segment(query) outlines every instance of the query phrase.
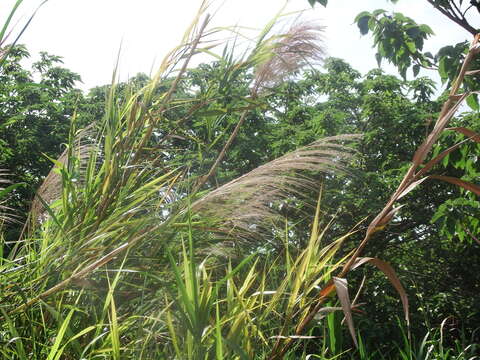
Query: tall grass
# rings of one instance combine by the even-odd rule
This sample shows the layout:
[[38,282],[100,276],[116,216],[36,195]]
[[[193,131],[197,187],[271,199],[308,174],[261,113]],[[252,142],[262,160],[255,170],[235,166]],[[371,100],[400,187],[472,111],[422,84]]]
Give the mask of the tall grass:
[[[334,258],[346,236],[326,246],[321,246],[323,236],[328,229],[328,225],[321,230],[319,224],[320,216],[317,210],[309,243],[305,249],[298,251],[288,250],[288,238],[284,239],[286,246],[281,256],[273,258],[269,255],[252,254],[235,266],[231,264],[221,265],[208,258],[199,263],[195,258],[194,238],[191,231],[178,260],[170,256],[170,265],[175,275],[176,287],[178,294],[172,293],[171,306],[168,310],[168,321],[169,332],[174,346],[176,358],[183,359],[264,358],[275,341],[280,338],[289,337],[294,319],[301,318],[315,297],[316,289],[327,282],[331,275],[343,262]],[[305,340],[318,339],[320,335],[313,335],[302,338]],[[225,268],[222,276],[218,277],[218,267]],[[286,270],[283,264],[288,264]],[[292,356],[296,357],[294,349]]]
[[[143,89],[120,94],[115,79],[108,92],[104,117],[85,129],[77,129],[77,118],[73,117],[68,144],[60,159],[51,159],[54,167],[38,191],[21,239],[0,265],[1,287],[1,356],[6,359],[82,359],[113,358],[152,359],[165,358],[192,359],[265,357],[274,342],[291,335],[292,326],[307,313],[317,288],[324,285],[345,259],[334,257],[346,236],[330,244],[321,243],[328,225],[321,229],[319,207],[312,228],[312,235],[305,249],[296,249],[289,244],[288,235],[277,241],[285,250],[278,255],[266,255],[260,238],[268,231],[275,233],[275,224],[279,219],[273,204],[287,197],[300,197],[304,190],[318,186],[302,172],[341,170],[341,160],[350,154],[340,143],[350,138],[346,136],[318,141],[261,167],[212,191],[208,179],[220,165],[247,112],[258,106],[268,87],[287,77],[279,71],[293,72],[319,56],[318,29],[311,26],[295,27],[284,34],[273,33],[274,21],[268,25],[249,52],[236,60],[234,54],[224,53],[222,60],[227,78],[241,71],[252,73],[251,93],[243,100],[251,104],[248,109],[232,110],[231,115],[238,113],[238,123],[209,172],[194,182],[185,168],[172,166],[163,155],[175,149],[155,150],[159,128],[166,123],[177,125],[183,119],[170,119],[171,110],[179,106],[188,107],[195,116],[202,116],[198,109],[199,99],[178,98],[177,93],[193,57],[202,52],[212,52],[211,38],[218,30],[209,30],[210,17],[205,13],[208,6],[204,3],[180,45],[164,59],[158,71]],[[244,260],[204,256],[208,249],[227,247],[218,239],[219,235],[238,248],[250,240],[258,245],[246,247]],[[292,63],[282,70],[278,56]],[[215,102],[219,94],[212,94],[204,103]]]
[[[249,106],[230,110],[237,122],[222,148],[208,171],[193,180],[189,169],[169,163],[168,156],[176,150],[168,147],[168,134],[158,130],[181,126],[185,118],[170,118],[178,106],[202,120],[202,110],[222,98],[220,93],[211,93],[208,98],[178,96],[193,57],[202,52],[213,53],[212,38],[220,29],[209,29],[208,3],[204,3],[184,36],[182,44],[169,53],[149,83],[140,90],[119,91],[115,73],[106,100],[104,116],[86,129],[77,129],[77,118],[73,117],[68,144],[60,159],[52,159],[54,167],[38,191],[22,236],[9,256],[1,259],[0,354],[4,359],[250,359],[254,358],[329,359],[352,356],[364,359],[381,352],[370,352],[355,329],[352,314],[356,307],[350,299],[345,273],[363,264],[373,264],[385,273],[399,293],[408,319],[408,299],[392,267],[376,258],[358,258],[359,253],[372,233],[381,229],[398,208],[391,208],[397,194],[370,226],[364,243],[352,254],[339,251],[349,233],[330,243],[325,240],[332,222],[322,217],[320,196],[315,208],[308,243],[299,247],[290,237],[292,224],[284,218],[284,230],[276,204],[285,199],[298,198],[320,187],[307,173],[341,171],[350,153],[343,143],[352,139],[349,135],[320,140],[261,166],[219,187],[211,182],[249,112],[262,105],[262,98],[271,88],[306,64],[321,59],[322,49],[317,37],[321,32],[318,26],[297,24],[283,34],[274,33],[275,18],[261,33],[249,52],[239,58],[227,51],[217,57],[224,67],[224,79],[230,80],[242,72],[251,74],[250,92],[240,100]],[[428,163],[421,171],[406,179],[400,192],[405,193],[420,182],[419,178],[429,167]],[[401,358],[415,358],[407,335],[404,348],[398,347]],[[341,330],[343,319],[358,350],[351,349]],[[267,251],[266,236],[274,239],[276,251]],[[420,160],[438,134],[433,134],[421,151]],[[448,358],[447,350],[432,343],[436,352]],[[225,257],[233,249],[242,256]],[[418,352],[423,354],[426,344]]]

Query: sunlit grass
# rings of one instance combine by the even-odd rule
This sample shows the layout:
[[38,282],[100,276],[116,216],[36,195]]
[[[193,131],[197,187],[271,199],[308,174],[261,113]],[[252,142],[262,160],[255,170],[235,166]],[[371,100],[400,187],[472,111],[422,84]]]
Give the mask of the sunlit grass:
[[[331,172],[345,170],[344,160],[352,153],[342,144],[353,138],[347,135],[320,140],[265,164],[217,188],[210,182],[249,112],[260,106],[264,93],[302,66],[306,56],[319,61],[323,53],[315,36],[321,28],[298,24],[284,34],[272,33],[277,18],[267,25],[249,52],[238,58],[227,52],[217,57],[225,67],[225,79],[229,80],[242,72],[251,75],[251,91],[240,100],[249,105],[231,110],[238,120],[223,147],[205,174],[194,178],[187,168],[170,165],[163,155],[174,150],[164,146],[156,153],[156,131],[165,123],[177,126],[184,120],[170,117],[169,111],[181,107],[202,119],[201,104],[209,105],[221,96],[215,92],[207,99],[175,97],[193,57],[202,52],[213,52],[211,37],[219,30],[209,30],[208,4],[203,4],[181,44],[164,59],[158,71],[143,89],[119,91],[115,74],[107,98],[104,117],[85,129],[79,129],[74,115],[66,150],[59,159],[51,159],[54,167],[38,191],[22,237],[6,259],[0,256],[1,292],[1,355],[6,359],[244,359],[285,358],[289,359],[382,358],[382,353],[364,341],[354,325],[346,275],[350,269],[369,263],[382,270],[399,293],[408,325],[408,299],[392,267],[379,259],[358,257],[360,246],[353,255],[342,247],[356,229],[332,241],[327,236],[335,221],[321,215],[321,194],[314,208],[308,241],[304,244],[295,243],[289,235],[294,226],[278,214],[276,203],[293,198],[303,201],[302,194],[318,192],[319,185],[307,175],[311,172]],[[442,334],[431,331],[416,350],[406,328],[402,345],[397,345],[397,359],[439,358],[444,359],[470,359],[478,348],[458,342],[456,349],[444,348]],[[387,207],[369,228],[366,238],[383,227],[398,208]],[[276,242],[271,251],[262,240],[267,235]],[[343,320],[352,338],[344,337]]]
[[[295,178],[294,173],[342,168],[338,160],[349,154],[343,147],[335,143],[348,137],[319,142],[265,165],[247,176],[210,192],[205,192],[204,187],[218,165],[212,167],[201,181],[191,182],[184,170],[165,163],[161,155],[152,153],[154,131],[160,124],[171,121],[166,115],[167,111],[180,105],[197,109],[197,99],[177,99],[175,95],[186,74],[190,61],[206,45],[210,52],[208,37],[217,32],[208,29],[209,16],[203,16],[208,5],[204,4],[185,36],[183,44],[168,54],[157,73],[143,89],[120,92],[114,80],[107,95],[104,117],[85,129],[77,129],[77,118],[73,116],[68,146],[59,159],[51,159],[55,167],[38,190],[23,236],[2,264],[2,316],[6,341],[3,351],[5,358],[53,359],[68,358],[186,358],[190,359],[235,357],[250,358],[261,352],[265,357],[273,342],[286,336],[314,299],[316,290],[344,260],[333,259],[343,240],[322,245],[318,210],[307,249],[294,250],[287,246],[284,256],[259,254],[255,251],[240,261],[202,255],[209,246],[223,247],[217,238],[204,229],[208,225],[234,242],[238,232],[243,242],[248,235],[257,242],[262,235],[238,225],[233,232],[227,229],[237,210],[249,215],[242,220],[254,222],[265,231],[273,231],[275,213],[270,204],[290,196],[300,196],[302,188],[311,189],[314,183],[304,177]],[[252,78],[252,90],[259,99],[262,83],[279,81],[266,74],[277,49],[282,49],[282,56],[292,56],[300,50],[310,50],[312,57],[319,48],[309,26],[284,35],[271,34],[274,21],[267,26],[249,53],[235,60],[231,54],[224,54],[227,75],[240,71],[263,75]],[[224,213],[207,211],[216,207],[219,200],[224,204],[233,203]],[[216,160],[219,165],[235,134],[235,130]],[[247,110],[239,108],[239,127],[252,104]],[[256,194],[264,191],[271,196],[260,199]],[[290,264],[286,275],[281,264],[285,261]],[[266,266],[264,261],[272,262],[273,268]],[[301,60],[297,58],[295,66],[301,66]],[[289,244],[286,238],[278,241]]]

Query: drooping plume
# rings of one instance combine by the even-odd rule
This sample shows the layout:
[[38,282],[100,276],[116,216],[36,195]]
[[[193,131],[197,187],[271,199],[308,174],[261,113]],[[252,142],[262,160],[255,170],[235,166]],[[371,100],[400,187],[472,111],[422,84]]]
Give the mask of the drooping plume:
[[255,70],[255,79],[252,91],[255,94],[265,89],[271,88],[293,75],[306,66],[321,63],[325,55],[325,51],[322,38],[324,27],[312,22],[298,22],[293,24],[289,30],[285,33],[280,35],[274,35],[265,42],[265,46],[263,57],[259,62]]
[[278,217],[278,209],[272,206],[274,202],[294,196],[300,198],[311,191],[318,189],[318,182],[307,176],[306,172],[336,172],[344,170],[344,161],[352,155],[353,151],[340,143],[357,139],[359,135],[343,135],[321,139],[309,145],[289,153],[261,166],[238,178],[218,188],[192,204],[193,212],[221,219],[221,232],[235,234],[236,239],[243,234],[251,238],[252,233],[259,233],[263,227]]

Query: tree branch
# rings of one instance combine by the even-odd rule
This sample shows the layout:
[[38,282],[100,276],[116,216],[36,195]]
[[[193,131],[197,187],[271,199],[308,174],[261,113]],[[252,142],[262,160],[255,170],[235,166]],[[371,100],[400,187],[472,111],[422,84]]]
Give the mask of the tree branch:
[[434,0],[427,0],[430,4],[444,15],[457,24],[473,35],[477,35],[477,30],[469,24],[467,20],[465,18],[461,19],[448,12],[448,11],[436,4]]

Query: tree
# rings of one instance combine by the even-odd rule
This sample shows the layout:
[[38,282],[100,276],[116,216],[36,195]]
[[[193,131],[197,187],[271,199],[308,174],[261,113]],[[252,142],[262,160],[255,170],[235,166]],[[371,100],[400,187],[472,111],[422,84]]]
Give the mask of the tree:
[[10,49],[0,72],[0,162],[2,166],[9,169],[12,175],[10,181],[24,184],[17,189],[9,201],[9,206],[18,210],[20,214],[26,212],[36,190],[43,179],[51,169],[52,159],[56,159],[64,149],[64,145],[67,141],[72,118],[76,110],[82,105],[83,97],[82,92],[74,87],[75,83],[80,80],[80,76],[67,69],[61,67],[61,58],[57,56],[41,53],[39,60],[33,63],[32,70],[25,69],[21,63],[31,55],[24,46],[16,46]]
[[[429,37],[434,35],[428,25],[423,24],[419,25],[414,20],[399,13],[390,14],[382,9],[371,12],[362,12],[358,14],[355,20],[362,34],[373,33],[374,46],[378,51],[376,55],[379,65],[383,58],[395,65],[405,79],[408,70],[412,68],[414,78],[418,75],[420,68],[437,70],[443,82],[450,86],[458,72],[468,50],[469,45],[468,40],[457,44],[448,44],[440,49],[436,55],[423,51],[424,41]],[[442,232],[451,238],[456,234],[462,239],[467,238],[474,242],[478,237],[478,223],[474,220],[480,204],[473,194],[468,195],[446,201],[439,209],[434,218],[443,221]],[[477,35],[477,30],[471,25],[473,16],[478,16],[480,5],[476,0],[468,2],[461,0],[427,0],[429,4],[437,10],[452,22],[466,30],[473,35]],[[475,156],[479,148],[476,144],[465,144],[460,151],[448,155],[443,162],[447,167],[450,159],[450,168],[463,169],[463,174],[455,173],[465,180],[478,180],[478,172],[473,165]],[[472,91],[473,93],[467,97],[466,102],[475,113],[479,110],[478,95],[474,92],[479,89],[478,73],[470,73],[461,86],[464,92]],[[473,119],[474,113],[469,114],[465,113],[455,120],[455,126],[464,128],[474,132],[478,132],[478,124]],[[441,217],[446,213],[446,209],[457,214],[456,218],[461,220],[454,221],[452,216],[447,222],[447,217]],[[478,68],[480,64],[479,59],[474,59],[471,68]],[[458,209],[453,209],[453,203],[462,204]],[[458,216],[460,209],[464,210],[465,216]],[[460,141],[463,135],[457,135],[456,140]],[[327,1],[321,1],[322,6],[327,6]],[[441,152],[440,147],[437,147],[435,154]]]
[[[374,41],[373,45],[377,50],[376,58],[379,64],[385,59],[396,66],[400,74],[405,78],[408,70],[412,70],[414,78],[418,75],[421,68],[438,71],[443,82],[451,82],[458,72],[469,45],[469,40],[455,44],[446,44],[435,55],[423,51],[424,41],[435,34],[427,24],[417,24],[414,19],[407,17],[403,14],[398,12],[390,13],[382,9],[379,9],[371,12],[367,11],[362,12],[356,16],[355,20],[362,35],[372,33]],[[472,25],[474,17],[478,15],[480,4],[475,0],[469,2],[462,0],[426,0],[434,9],[443,15],[450,21],[467,31],[474,36],[479,31]],[[478,90],[478,78],[473,74],[463,84],[466,90]],[[478,101],[475,95],[469,99],[469,104],[478,110]],[[317,2],[327,7],[327,1],[312,1],[312,6]],[[400,0],[384,0],[395,3]],[[478,65],[478,62],[471,65]]]
[[[0,69],[4,69],[5,61],[16,44],[31,22],[42,5],[48,1],[48,0],[43,1],[23,25],[20,31],[15,36],[10,45],[6,46],[5,43],[12,35],[14,29],[10,26],[14,16],[24,0],[17,0],[11,9],[9,14],[3,24],[0,34]],[[23,184],[17,183],[9,185],[5,188],[0,188],[0,227],[3,231],[4,222],[9,223],[16,219],[17,215],[8,214],[14,210],[9,206],[10,194],[16,189],[18,188]],[[9,184],[12,182],[7,178],[11,175],[8,169],[0,169],[0,183],[4,184],[5,183]],[[0,152],[2,149],[2,141],[0,141]],[[0,164],[2,163],[0,159]]]

